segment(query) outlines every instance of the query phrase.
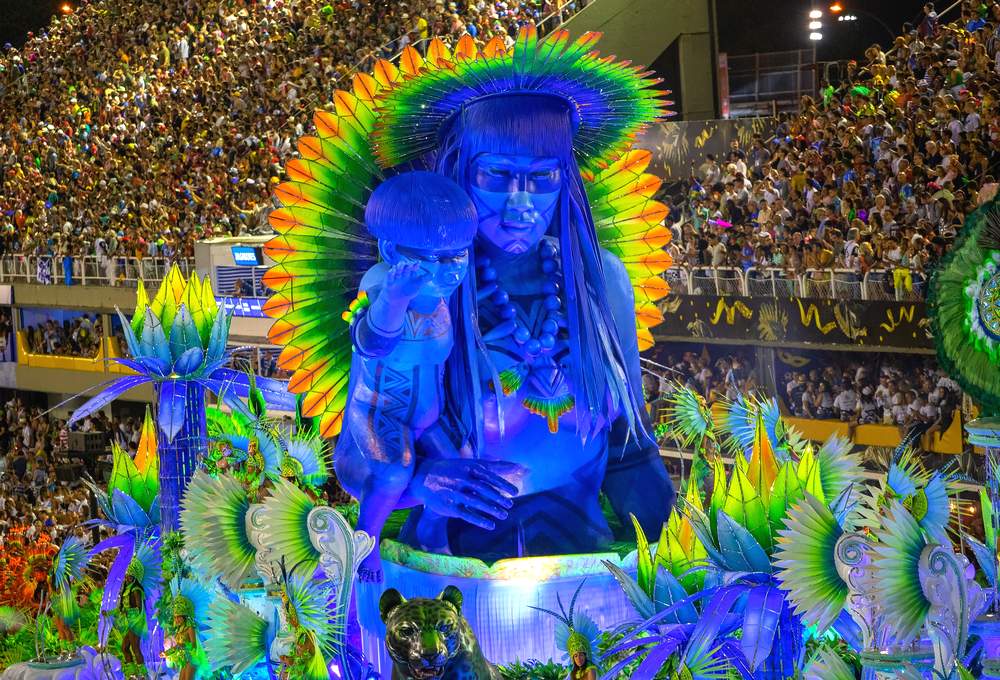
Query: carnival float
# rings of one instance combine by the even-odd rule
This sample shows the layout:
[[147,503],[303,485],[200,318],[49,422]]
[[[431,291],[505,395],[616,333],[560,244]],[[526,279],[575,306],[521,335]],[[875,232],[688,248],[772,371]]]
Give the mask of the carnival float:
[[[283,383],[230,368],[229,317],[218,305],[208,280],[171,271],[151,299],[140,285],[135,312],[123,321],[130,370],[73,413],[79,421],[140,384],[153,383],[156,397],[135,453],[115,445],[110,478],[91,484],[102,541],[71,538],[60,546],[8,536],[0,556],[0,663],[4,680],[91,678],[561,678],[808,679],[1000,677],[1000,629],[996,628],[998,503],[996,406],[1000,406],[1000,205],[988,204],[968,218],[959,243],[932,280],[934,329],[941,359],[985,414],[969,426],[972,441],[985,448],[989,482],[981,497],[985,540],[957,534],[950,518],[956,472],[925,467],[909,438],[873,476],[842,438],[812,444],[784,422],[774,398],[752,393],[713,407],[680,384],[654,429],[642,395],[639,352],[651,346],[669,260],[658,179],[646,172],[651,155],[633,145],[668,106],[650,73],[596,53],[593,33],[573,41],[561,30],[540,40],[526,27],[509,50],[498,40],[479,50],[466,35],[451,51],[435,40],[423,56],[408,48],[398,67],[383,60],[315,115],[315,134],[302,139],[270,220],[277,234],[268,244],[271,334],[291,379]],[[695,452],[689,474],[675,489],[660,458],[658,439],[669,436]],[[356,500],[336,507],[324,499],[337,483]]]

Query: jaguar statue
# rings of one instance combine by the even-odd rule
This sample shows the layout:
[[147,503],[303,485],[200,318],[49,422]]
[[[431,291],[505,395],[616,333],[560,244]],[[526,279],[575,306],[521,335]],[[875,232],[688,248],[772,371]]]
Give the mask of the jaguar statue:
[[501,676],[496,668],[486,660],[471,628],[461,613],[462,593],[454,586],[449,586],[436,598],[415,598],[407,600],[395,589],[387,589],[380,599],[379,607],[382,619],[386,627],[386,645],[393,662],[392,680],[500,680]]

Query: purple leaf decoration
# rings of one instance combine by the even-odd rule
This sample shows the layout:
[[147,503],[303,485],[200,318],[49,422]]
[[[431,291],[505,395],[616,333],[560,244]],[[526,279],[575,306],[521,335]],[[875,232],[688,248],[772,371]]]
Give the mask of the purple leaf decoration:
[[116,380],[110,385],[79,408],[75,410],[69,421],[70,425],[80,421],[102,408],[126,392],[145,383],[150,382],[150,378],[144,374],[137,376],[127,376]]
[[727,568],[733,571],[750,572],[770,572],[772,568],[768,555],[749,531],[730,517],[723,510],[718,511],[717,532],[720,551],[727,560],[726,564]]
[[139,340],[137,339],[129,321],[117,307],[116,309],[129,353],[134,357],[140,356],[140,347]]
[[168,442],[172,442],[175,437],[183,427],[186,403],[186,386],[184,382],[176,380],[164,381],[158,385],[158,425],[166,437]]
[[726,660],[732,667],[738,671],[744,680],[752,680],[755,676],[747,664],[744,656],[737,646],[736,642],[727,639],[716,651],[715,656],[722,659]]
[[749,590],[749,586],[739,585],[733,585],[720,589],[705,606],[685,651],[685,662],[688,666],[692,666],[712,649],[715,640],[728,615],[739,599]]
[[151,524],[150,516],[144,511],[137,501],[120,490],[114,488],[111,499],[111,506],[114,520],[119,526],[138,529],[143,529]]
[[231,388],[231,384],[220,380],[215,380],[210,379],[201,379],[197,381],[201,385],[215,394],[232,410],[238,413],[250,421],[255,421],[256,419],[247,406]]
[[147,308],[141,336],[139,339],[141,356],[156,356],[168,364],[172,361],[168,340],[161,322],[157,316],[152,312],[151,308]]
[[130,534],[122,534],[100,542],[90,552],[91,556],[112,548],[118,548],[118,552],[109,570],[105,581],[98,630],[98,640],[102,647],[107,644],[109,635],[113,627],[114,614],[117,610],[127,569],[134,554],[135,544],[134,536]]
[[[653,600],[657,610],[662,610],[667,607],[687,599],[687,593],[676,577],[660,565],[656,575]],[[694,623],[698,617],[697,609],[692,602],[680,608],[672,619],[664,620],[670,623]]]
[[635,670],[632,677],[637,678],[653,678],[664,665],[669,658],[680,646],[681,640],[677,638],[672,638],[668,637],[651,649],[646,657],[640,665]]
[[175,361],[179,361],[182,355],[191,348],[201,348],[201,340],[196,326],[190,313],[185,304],[181,304],[169,330],[169,345],[172,357]]
[[139,357],[134,359],[126,358],[114,358],[111,360],[140,374],[164,377],[169,374],[170,366],[161,361],[158,357]]
[[740,645],[751,670],[755,671],[771,652],[774,638],[784,602],[784,593],[775,586],[762,586],[753,588],[750,592],[744,609],[743,634]]
[[[260,391],[266,400],[268,407],[282,411],[296,411],[296,395],[289,393],[286,382],[269,378],[255,377],[256,386]],[[210,378],[224,382],[238,396],[244,399],[249,398],[250,390],[249,378],[247,374],[226,368],[221,368],[211,373]]]
[[174,370],[178,375],[184,376],[188,376],[194,373],[201,367],[204,356],[203,350],[198,347],[192,347],[182,353],[175,363]]

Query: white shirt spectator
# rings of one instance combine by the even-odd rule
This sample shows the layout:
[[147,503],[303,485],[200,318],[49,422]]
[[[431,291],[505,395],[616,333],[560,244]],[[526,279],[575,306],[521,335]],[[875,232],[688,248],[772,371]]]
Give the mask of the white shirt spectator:
[[834,401],[834,407],[838,409],[843,413],[853,413],[856,408],[858,400],[858,395],[853,389],[849,388],[839,393]]

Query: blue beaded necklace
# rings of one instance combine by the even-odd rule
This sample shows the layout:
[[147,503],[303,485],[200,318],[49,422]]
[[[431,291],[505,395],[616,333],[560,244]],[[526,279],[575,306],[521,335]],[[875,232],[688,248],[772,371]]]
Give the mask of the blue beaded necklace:
[[522,399],[522,405],[531,413],[546,418],[550,432],[557,433],[559,417],[573,409],[575,402],[560,366],[550,355],[555,348],[560,329],[566,327],[566,317],[563,311],[563,302],[559,296],[560,286],[555,246],[544,241],[539,248],[540,266],[547,279],[543,284],[545,317],[540,325],[537,337],[517,318],[517,308],[511,303],[509,293],[502,288],[497,280],[497,273],[489,258],[478,258],[477,267],[478,297],[480,302],[488,302],[493,305],[501,322],[483,334],[483,342],[494,342],[511,336],[522,353],[523,360],[501,372],[499,378],[504,394],[508,396],[525,388],[526,393]]

